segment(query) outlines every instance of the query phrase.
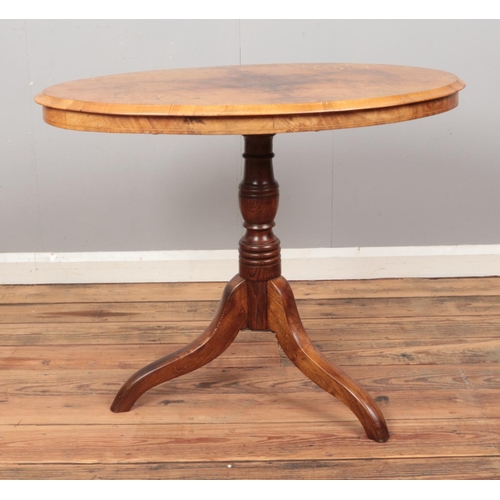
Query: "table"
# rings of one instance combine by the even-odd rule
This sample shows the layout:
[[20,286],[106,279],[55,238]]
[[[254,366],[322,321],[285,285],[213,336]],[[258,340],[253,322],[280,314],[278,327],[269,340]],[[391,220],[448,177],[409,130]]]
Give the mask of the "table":
[[307,377],[348,406],[360,421],[368,438],[384,443],[390,436],[383,414],[373,399],[362,387],[324,357],[309,340],[300,319],[291,287],[281,274],[280,243],[273,230],[279,195],[272,164],[274,134],[328,130],[385,124],[415,119],[446,112],[458,106],[458,93],[466,85],[454,75],[443,71],[403,66],[352,64],[283,64],[163,70],[92,78],[51,86],[35,97],[35,101],[43,106],[44,120],[52,126],[74,130],[119,133],[166,134],[238,134],[244,136],[244,176],[239,188],[239,202],[246,232],[239,242],[239,273],[227,284],[214,319],[200,337],[187,346],[140,369],[125,382],[112,403],[111,410],[115,412],[129,411],[140,396],[153,387],[205,365],[225,351],[242,329],[271,330],[287,356]]

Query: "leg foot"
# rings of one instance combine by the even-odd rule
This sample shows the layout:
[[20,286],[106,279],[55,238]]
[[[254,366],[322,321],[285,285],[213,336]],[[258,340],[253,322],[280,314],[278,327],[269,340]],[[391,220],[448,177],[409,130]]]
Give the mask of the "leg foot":
[[368,437],[376,442],[385,442],[389,437],[389,432],[383,415],[371,396],[347,375],[330,363],[314,346],[309,339],[302,325],[291,288],[285,278],[279,277],[268,282],[268,320],[269,328],[275,332],[279,343],[290,360],[311,380],[341,401],[352,410],[361,423]]
[[129,411],[140,396],[152,388],[162,383],[195,370],[210,362],[224,352],[231,344],[241,329],[245,328],[247,324],[247,292],[246,281],[237,275],[229,282],[224,291],[222,299],[215,317],[203,334],[190,344],[183,348],[148,365],[137,372],[124,384],[116,396],[111,407],[112,411],[117,413]]

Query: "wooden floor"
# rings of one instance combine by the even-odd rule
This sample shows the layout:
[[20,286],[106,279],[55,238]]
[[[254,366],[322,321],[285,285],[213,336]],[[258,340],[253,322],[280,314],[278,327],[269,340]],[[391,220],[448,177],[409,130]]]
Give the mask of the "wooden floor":
[[185,479],[350,478],[500,478],[500,278],[295,282],[293,287],[303,321],[313,341],[332,362],[343,368],[375,397],[385,414],[392,437],[384,445],[368,440],[356,418],[339,402],[307,380],[281,353],[272,333],[243,331],[224,355],[202,369],[154,389],[142,397],[130,413],[114,414],[108,409],[118,388],[135,370],[193,340],[209,322],[217,306],[224,284],[41,285],[0,287],[0,479],[55,478]]

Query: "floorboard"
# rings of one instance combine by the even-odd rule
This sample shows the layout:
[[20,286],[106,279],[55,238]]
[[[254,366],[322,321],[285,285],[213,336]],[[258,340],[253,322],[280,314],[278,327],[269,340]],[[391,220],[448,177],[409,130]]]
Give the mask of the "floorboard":
[[500,278],[464,278],[456,279],[430,279],[297,282],[292,284],[307,331],[323,354],[361,383],[374,397],[385,414],[392,437],[385,445],[369,441],[353,413],[302,375],[282,353],[272,333],[244,331],[221,357],[199,370],[155,388],[143,396],[130,413],[114,414],[108,409],[118,388],[136,369],[194,340],[203,330],[215,311],[224,285],[220,283],[0,286],[0,479],[498,479],[500,473]]

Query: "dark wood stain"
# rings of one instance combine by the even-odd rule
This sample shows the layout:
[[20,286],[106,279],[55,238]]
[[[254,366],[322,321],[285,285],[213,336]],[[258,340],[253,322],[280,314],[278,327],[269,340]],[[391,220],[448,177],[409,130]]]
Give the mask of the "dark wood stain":
[[239,273],[226,287],[215,317],[202,335],[187,346],[142,368],[130,377],[120,389],[111,406],[111,410],[116,413],[127,412],[145,392],[165,382],[199,369],[222,354],[232,344],[241,329],[260,330],[270,330],[276,333],[278,342],[288,358],[311,380],[342,402],[357,416],[369,439],[382,443],[389,439],[389,432],[384,417],[373,398],[358,384],[342,371],[330,363],[311,342],[301,323],[294,296],[288,283],[281,275],[280,241],[273,233],[274,221],[278,207],[278,184],[274,178],[272,160],[274,156],[272,145],[273,135],[245,136],[245,149],[243,155],[245,162],[244,177],[239,186],[239,202],[246,232],[239,242]]

